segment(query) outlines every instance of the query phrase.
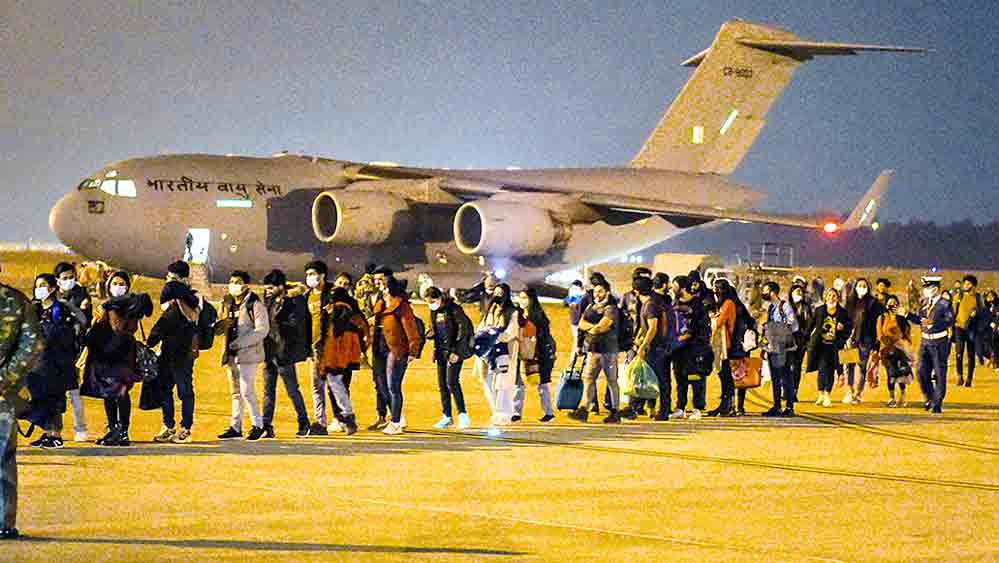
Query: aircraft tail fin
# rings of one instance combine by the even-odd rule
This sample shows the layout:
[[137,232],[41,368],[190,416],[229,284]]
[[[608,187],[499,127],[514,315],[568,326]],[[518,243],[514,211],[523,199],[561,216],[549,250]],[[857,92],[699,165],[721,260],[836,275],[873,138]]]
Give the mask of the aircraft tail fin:
[[888,188],[895,171],[890,169],[882,171],[851,213],[841,226],[842,230],[852,230],[872,226],[884,195]]
[[631,166],[725,175],[734,172],[764,126],[767,112],[787,85],[799,64],[819,55],[854,55],[862,51],[923,52],[913,48],[803,41],[794,35],[778,28],[738,21],[724,23],[710,47],[685,61],[682,65],[695,67],[694,72],[632,162]]

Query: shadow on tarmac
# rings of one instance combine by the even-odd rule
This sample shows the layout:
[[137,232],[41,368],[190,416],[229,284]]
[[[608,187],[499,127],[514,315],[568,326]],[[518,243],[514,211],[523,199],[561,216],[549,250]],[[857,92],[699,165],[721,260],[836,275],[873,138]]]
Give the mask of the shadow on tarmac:
[[[402,436],[387,437],[375,432],[361,432],[351,437],[336,435],[298,439],[289,437],[255,442],[207,440],[182,445],[134,441],[131,447],[103,447],[74,444],[65,448],[53,450],[24,449],[19,452],[20,463],[37,464],[49,456],[89,458],[140,456],[265,455],[290,456],[334,456],[411,454],[425,452],[497,451],[622,440],[626,441],[646,439],[667,442],[682,442],[699,432],[712,431],[730,432],[768,430],[776,432],[803,427],[826,427],[828,423],[802,417],[771,419],[751,415],[746,417],[718,419],[707,418],[696,421],[672,421],[667,423],[631,422],[625,424],[605,425],[595,416],[589,424],[539,424],[523,423],[505,427],[498,440],[483,439],[484,431],[463,432],[455,431],[424,433],[414,428]],[[873,426],[913,424],[933,424],[975,421],[975,418],[951,415],[938,418],[913,408],[911,412],[828,412],[851,422]],[[548,443],[511,443],[504,438],[548,441]]]
[[225,549],[245,551],[319,552],[353,552],[399,554],[444,554],[498,556],[522,556],[527,554],[523,552],[474,548],[429,547],[407,546],[389,546],[346,544],[303,543],[198,539],[180,540],[135,538],[131,539],[22,536],[22,540],[29,542],[140,546],[157,546],[194,549]]

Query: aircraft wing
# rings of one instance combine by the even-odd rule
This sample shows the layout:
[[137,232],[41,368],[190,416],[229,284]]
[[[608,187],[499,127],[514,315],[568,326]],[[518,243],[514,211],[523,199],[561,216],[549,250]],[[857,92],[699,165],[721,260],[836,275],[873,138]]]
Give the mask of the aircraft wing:
[[821,229],[831,233],[840,230],[850,230],[870,225],[894,171],[884,170],[844,222],[842,217],[832,216],[823,217],[802,215],[769,213],[743,209],[699,206],[624,195],[613,195],[510,184],[501,180],[478,178],[470,179],[464,172],[435,169],[426,169],[368,164],[359,167],[353,171],[353,178],[368,180],[443,178],[442,189],[463,199],[476,199],[510,193],[559,195],[571,198],[572,202],[582,204],[598,210],[662,216],[701,219],[707,221],[730,221],[779,225],[811,229]]

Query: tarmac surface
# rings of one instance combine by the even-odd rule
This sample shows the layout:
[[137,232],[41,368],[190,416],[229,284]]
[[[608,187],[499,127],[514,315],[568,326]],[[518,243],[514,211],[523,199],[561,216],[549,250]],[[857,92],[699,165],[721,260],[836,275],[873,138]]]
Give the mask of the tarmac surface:
[[[469,432],[430,430],[441,414],[435,374],[424,360],[412,367],[405,380],[407,434],[392,437],[362,430],[375,418],[373,388],[368,370],[355,374],[352,393],[362,429],[358,434],[296,439],[293,409],[279,384],[275,440],[219,442],[214,437],[228,426],[229,394],[215,352],[199,360],[196,376],[197,402],[193,445],[162,445],[150,443],[161,422],[158,413],[137,410],[139,389],[133,389],[132,448],[103,448],[71,441],[72,414],[66,413],[65,449],[44,451],[21,446],[18,452],[22,541],[0,544],[0,561],[352,561],[733,561],[842,562],[869,561],[999,561],[999,378],[994,370],[980,368],[973,388],[958,388],[952,371],[943,416],[925,413],[917,389],[910,389],[908,409],[887,409],[885,386],[868,392],[861,406],[815,407],[815,375],[804,376],[797,419],[766,419],[757,415],[769,406],[769,386],[750,396],[748,417],[655,423],[643,420],[619,425],[577,424],[561,413],[554,423],[540,425],[538,398],[529,389],[525,420],[494,439],[483,435],[489,412],[479,384],[466,367],[463,382],[474,426]],[[86,399],[91,441],[105,428],[102,403]],[[717,378],[709,383],[709,409],[717,403]],[[300,367],[300,383],[309,389],[306,367]]]

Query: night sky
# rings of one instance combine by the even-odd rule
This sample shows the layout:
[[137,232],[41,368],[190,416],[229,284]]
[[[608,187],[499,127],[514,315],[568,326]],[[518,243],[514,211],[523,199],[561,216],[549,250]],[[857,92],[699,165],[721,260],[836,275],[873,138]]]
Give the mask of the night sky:
[[733,178],[769,193],[764,209],[788,212],[849,209],[883,167],[898,170],[881,220],[990,221],[999,218],[999,31],[999,2],[913,2],[653,1],[609,8],[606,2],[418,2],[212,3],[0,2],[0,42],[5,108],[0,117],[0,171],[10,195],[0,230],[0,240],[56,240],[46,224],[50,205],[103,164],[125,158],[171,152],[238,153],[265,156],[284,149],[341,159],[452,167],[554,167],[626,165],[692,72],[678,63],[709,45],[722,21],[737,18],[777,25],[806,39],[929,47],[930,55],[870,54],[820,59],[804,64],[768,115],[768,124]]

